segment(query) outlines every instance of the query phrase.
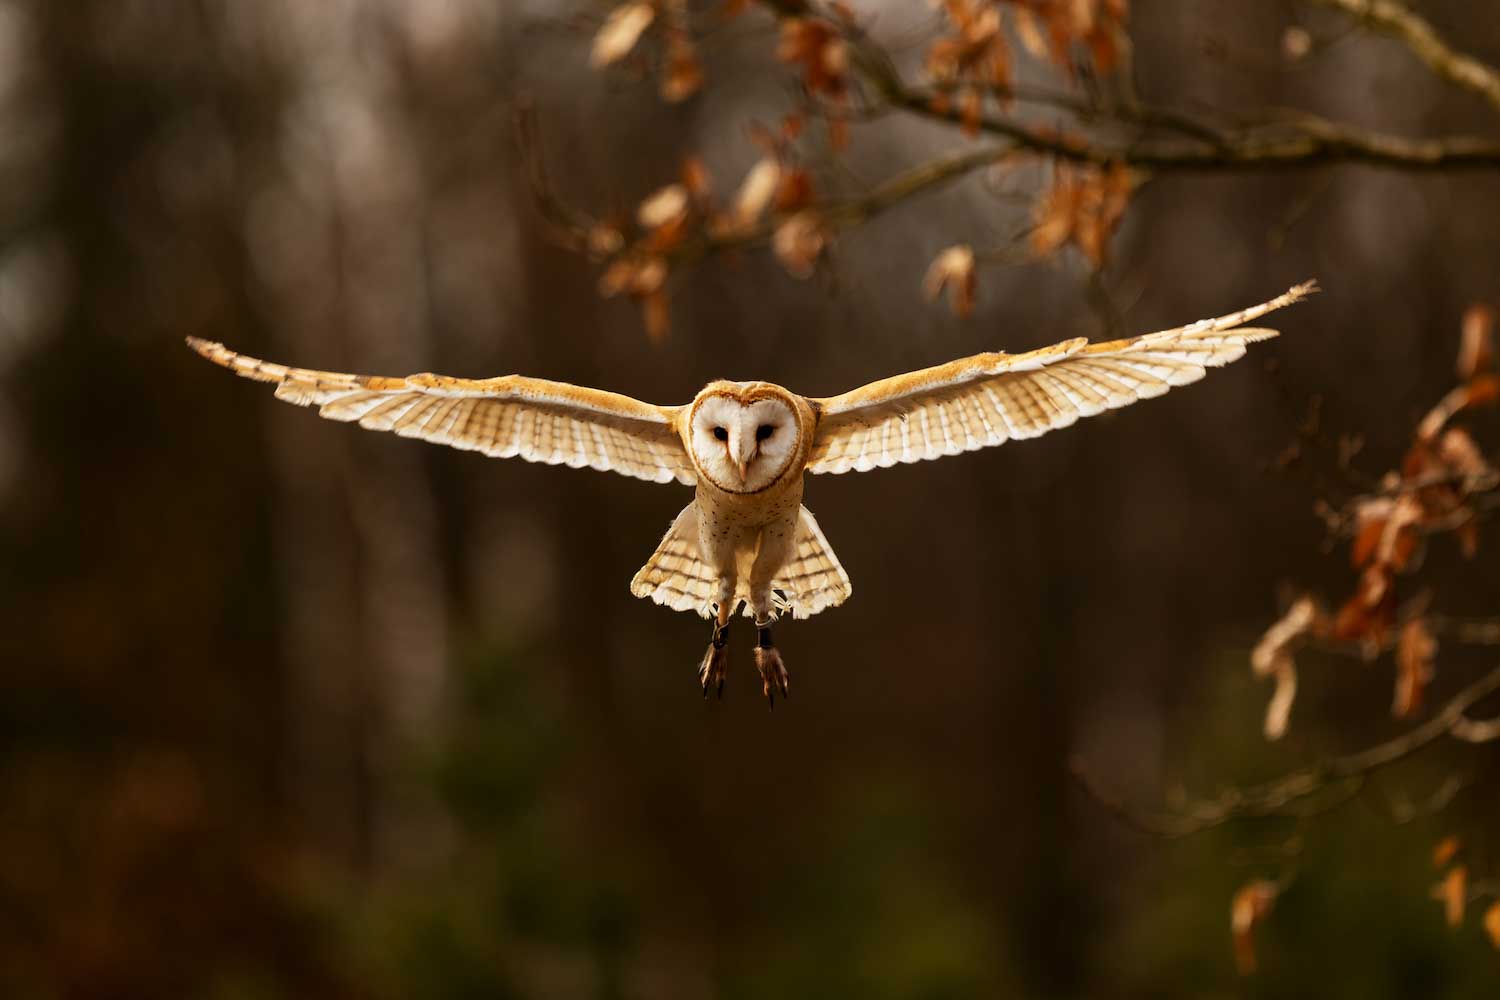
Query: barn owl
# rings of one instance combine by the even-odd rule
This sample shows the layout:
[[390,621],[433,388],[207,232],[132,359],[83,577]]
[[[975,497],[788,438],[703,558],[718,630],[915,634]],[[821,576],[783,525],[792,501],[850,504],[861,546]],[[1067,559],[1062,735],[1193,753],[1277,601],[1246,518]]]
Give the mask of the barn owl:
[[697,669],[702,693],[724,690],[729,622],[739,608],[758,630],[754,658],[768,702],[789,695],[788,672],[772,638],[772,624],[785,612],[800,620],[839,605],[851,595],[851,582],[803,499],[804,473],[837,474],[932,459],[1044,434],[1078,419],[1164,393],[1243,356],[1246,344],[1276,336],[1276,330],[1243,325],[1314,292],[1310,281],[1258,306],[1175,329],[1093,345],[1079,337],[1023,354],[985,353],[880,380],[831,398],[806,397],[769,382],[714,380],[685,405],[659,406],[607,391],[515,375],[479,380],[424,374],[401,377],[364,376],[291,368],[241,355],[217,344],[190,337],[189,347],[245,378],[276,384],[275,396],[290,403],[318,406],[321,416],[499,457],[606,470],[649,481],[694,486],[695,493],[631,583],[632,594],[712,620],[711,642]]

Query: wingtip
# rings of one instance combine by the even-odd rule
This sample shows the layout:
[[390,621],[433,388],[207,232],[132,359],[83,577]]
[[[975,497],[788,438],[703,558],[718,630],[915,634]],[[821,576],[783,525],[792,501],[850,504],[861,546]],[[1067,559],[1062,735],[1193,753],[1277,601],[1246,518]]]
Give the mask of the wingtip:
[[209,341],[199,337],[187,336],[185,340],[186,345],[193,351],[204,358],[219,364],[223,364],[219,357],[225,350],[221,343]]
[[1292,287],[1287,294],[1293,302],[1299,301],[1322,291],[1317,279],[1313,278]]

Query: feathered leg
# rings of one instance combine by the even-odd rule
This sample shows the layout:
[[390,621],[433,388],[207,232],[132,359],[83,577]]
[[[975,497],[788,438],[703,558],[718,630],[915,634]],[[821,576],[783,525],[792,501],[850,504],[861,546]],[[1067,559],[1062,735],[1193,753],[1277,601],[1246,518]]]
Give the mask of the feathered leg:
[[729,613],[728,604],[719,604],[712,632],[711,642],[700,664],[699,677],[704,699],[708,697],[710,688],[714,689],[717,696],[722,699],[724,680],[727,673],[728,650],[727,646]]
[[789,697],[789,679],[781,654],[774,644],[771,631],[771,622],[768,618],[764,624],[757,622],[758,636],[757,645],[754,651],[755,662],[763,683],[763,693],[767,697],[769,706],[774,709],[776,692],[779,691],[784,700]]

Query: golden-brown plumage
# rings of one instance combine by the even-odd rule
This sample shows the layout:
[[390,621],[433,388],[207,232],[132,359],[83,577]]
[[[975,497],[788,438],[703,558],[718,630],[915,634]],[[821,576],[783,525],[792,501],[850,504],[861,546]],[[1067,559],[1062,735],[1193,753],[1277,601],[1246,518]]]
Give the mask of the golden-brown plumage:
[[[1277,331],[1242,325],[1315,292],[1311,281],[1259,306],[1176,329],[1094,345],[1078,338],[1019,355],[985,353],[874,382],[838,396],[809,399],[767,382],[713,382],[684,406],[658,406],[611,392],[515,375],[479,380],[422,374],[398,378],[322,372],[263,362],[192,337],[188,343],[196,352],[246,378],[275,383],[277,398],[300,405],[318,405],[321,416],[491,455],[605,470],[651,481],[695,485],[695,494],[631,584],[632,593],[672,608],[714,618],[717,641],[737,606],[765,627],[757,657],[766,691],[785,690],[785,671],[768,638],[770,621],[783,611],[801,619],[842,603],[852,593],[849,580],[810,512],[801,505],[804,473],[843,473],[935,458],[1042,434],[1088,416],[1163,393],[1243,356],[1246,344],[1275,336]],[[723,679],[724,654],[712,646],[699,671],[705,693]]]

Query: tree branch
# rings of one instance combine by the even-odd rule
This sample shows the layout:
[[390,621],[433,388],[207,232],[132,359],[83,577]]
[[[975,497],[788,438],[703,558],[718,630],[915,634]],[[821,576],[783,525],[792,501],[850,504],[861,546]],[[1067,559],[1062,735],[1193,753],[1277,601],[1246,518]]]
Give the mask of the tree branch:
[[1340,10],[1401,41],[1436,74],[1457,85],[1480,95],[1493,107],[1500,111],[1500,74],[1491,66],[1456,51],[1446,43],[1429,22],[1397,0],[1308,0],[1315,4]]
[[[1500,666],[1459,692],[1429,720],[1395,738],[1351,754],[1330,758],[1315,766],[1258,785],[1226,791],[1217,798],[1202,801],[1171,812],[1144,812],[1103,789],[1078,761],[1073,762],[1073,775],[1087,793],[1112,813],[1136,829],[1171,837],[1188,836],[1240,818],[1302,815],[1311,806],[1315,812],[1336,805],[1354,793],[1370,775],[1420,751],[1446,735],[1474,743],[1476,734],[1488,739],[1500,738],[1500,720],[1478,723],[1464,715],[1468,709],[1500,689]],[[1332,803],[1319,805],[1313,797],[1325,792],[1335,792]]]
[[[1126,124],[1169,126],[1180,132],[1207,131],[1193,140],[1110,143],[1083,139],[997,115],[987,115],[967,124],[1031,150],[1071,162],[1101,165],[1120,163],[1155,172],[1223,172],[1295,169],[1345,163],[1356,163],[1412,171],[1492,168],[1500,165],[1500,142],[1475,136],[1451,136],[1434,139],[1412,139],[1338,123],[1312,115],[1300,115],[1281,124],[1292,134],[1269,136],[1253,131],[1221,132],[1197,120],[1166,109],[1146,109],[1130,114],[1113,108],[1107,111]],[[888,51],[857,26],[837,16],[816,14],[816,8],[805,0],[761,0],[778,18],[822,16],[842,33],[850,49],[850,64],[886,105],[927,119],[964,126],[963,113],[935,100],[939,94],[907,84]]]

